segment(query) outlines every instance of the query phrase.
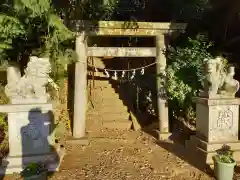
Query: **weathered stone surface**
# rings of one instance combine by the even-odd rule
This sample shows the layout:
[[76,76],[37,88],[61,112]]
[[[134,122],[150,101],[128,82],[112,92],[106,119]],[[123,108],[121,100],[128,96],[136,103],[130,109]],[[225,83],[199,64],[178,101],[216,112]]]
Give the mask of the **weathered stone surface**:
[[16,112],[12,112],[8,113],[9,135],[9,143],[10,149],[9,156],[18,156],[34,154],[44,154],[50,152],[50,146],[54,145],[54,141],[52,131],[52,109],[50,109],[43,111],[41,109],[38,105],[39,109],[29,109],[26,112],[26,109],[22,109],[22,112]]
[[239,105],[240,103],[240,99],[238,98],[224,99],[226,98],[219,100],[220,99],[216,99],[200,98],[199,97],[194,99],[197,104],[201,104],[205,106],[213,106],[228,105]]
[[204,91],[202,92],[200,92],[200,96],[203,97],[214,98],[218,98],[219,92],[218,94],[219,89],[222,85],[224,80],[224,72],[223,62],[222,58],[218,57],[217,58],[211,59],[205,59],[205,76],[204,87]]
[[[213,152],[222,148],[222,143],[209,143],[195,136],[191,136],[190,139],[196,143],[197,147],[198,147],[205,151],[209,152]],[[230,142],[226,142],[225,145],[229,146],[233,151],[233,149],[236,150],[240,150],[240,142],[238,141],[232,141],[234,142],[228,141]]]
[[187,25],[186,23],[179,23],[161,22],[139,22],[121,21],[92,21],[82,20],[78,20],[73,22],[77,24],[81,27],[85,27],[83,28],[89,27],[108,28],[119,29],[123,28],[124,29],[132,28],[132,29],[136,28],[143,29],[172,29],[176,30],[180,29],[185,30],[185,29]]
[[206,97],[211,99],[222,98],[234,98],[236,93],[239,89],[239,83],[238,81],[234,79],[235,71],[234,67],[230,66],[227,73],[225,71],[224,63],[224,59],[220,57],[218,57],[214,59],[206,59],[205,68],[205,72],[204,91],[199,93],[201,97]]
[[78,58],[78,63],[77,61],[75,65],[75,69],[74,96],[74,105],[73,124],[73,134],[74,138],[81,138],[85,137],[86,133],[86,122],[87,98],[87,52],[86,37],[84,31],[81,35],[76,38],[76,51]]
[[[198,136],[199,136],[208,142],[234,141],[238,141],[238,129],[239,103],[237,106],[236,104],[230,105],[229,104],[225,105],[222,102],[221,105],[214,105],[208,106],[210,105],[197,104],[197,114],[196,131]],[[221,99],[217,100],[214,101],[223,101],[225,101]],[[235,101],[235,99],[232,100]]]
[[[51,78],[50,79],[49,74],[51,71],[51,65],[48,58],[40,58],[33,56],[32,56],[29,61],[27,67],[25,71],[25,76],[21,77],[19,68],[15,67],[9,67],[7,80],[8,78],[8,83],[5,88],[5,92],[8,97],[10,98],[11,104],[17,104],[46,103],[50,98],[49,94],[46,91],[46,85],[49,81]],[[53,82],[52,79],[51,82]]]
[[186,23],[165,23],[143,22],[135,22],[113,21],[89,21],[75,20],[77,21],[72,21],[71,25],[73,30],[78,32],[79,31],[85,30],[86,31],[88,35],[110,35],[108,36],[114,35],[112,36],[120,35],[124,36],[125,35],[130,36],[128,35],[147,36],[153,36],[164,33],[169,33],[175,31],[184,31],[187,25]]
[[[109,112],[108,114],[104,114],[102,118],[102,120],[108,122],[113,121],[118,121],[122,122],[123,121],[127,121],[129,117],[129,116],[126,112],[116,113],[111,113]],[[96,115],[92,115],[92,119],[95,121],[101,120],[100,118],[99,120],[99,116],[97,113]],[[122,107],[121,105],[120,109]]]
[[53,172],[58,171],[61,163],[65,154],[65,149],[63,148],[57,148],[56,151],[52,151],[51,153],[47,154],[43,154],[31,156],[28,156],[24,157],[24,161],[23,162],[23,157],[19,156],[9,156],[3,159],[2,163],[2,167],[0,167],[0,174],[3,175],[7,174],[20,173],[28,164],[33,163],[45,162],[47,170],[50,172]]
[[10,126],[9,131],[10,148],[10,152],[9,155],[12,156],[20,156],[24,155],[48,153],[50,152],[50,144],[51,146],[53,141],[51,137],[52,136],[49,136],[51,124],[49,114],[43,114],[40,112],[26,112],[18,113],[20,112],[16,113],[8,113],[8,122]]
[[102,125],[104,128],[112,129],[127,130],[131,129],[132,123],[131,121],[104,121],[103,120]]
[[220,92],[221,96],[226,97],[235,97],[236,92],[239,90],[239,81],[235,80],[234,78],[235,72],[235,68],[232,66],[230,66],[228,70],[228,72],[224,80],[224,82],[222,88],[221,87]]
[[[213,166],[214,162],[212,158],[218,153],[216,151],[222,148],[223,143],[222,142],[218,143],[209,143],[200,139],[199,138],[195,136],[191,136],[190,139],[191,140],[187,140],[185,146],[188,150],[192,150],[191,151],[194,156],[202,157],[198,159],[202,159],[204,161],[201,163],[206,163]],[[233,152],[233,156],[236,162],[239,163],[240,161],[240,141],[236,141],[234,142],[228,142],[224,143],[224,146],[225,145],[229,146],[234,153]]]
[[196,135],[191,136],[190,140],[186,140],[186,147],[192,150],[197,152],[202,158],[204,162],[202,163],[213,164],[212,156],[216,155],[216,151],[222,148],[223,145],[228,145],[234,152],[235,161],[240,162],[240,143],[238,135],[239,131],[239,108],[240,102],[238,98],[226,99],[218,99],[196,98],[196,108],[197,112],[196,123]]
[[163,30],[151,29],[112,29],[94,28],[96,29],[86,30],[86,31],[88,35],[93,36],[107,36],[105,35],[112,36],[154,36],[158,34],[169,33],[174,32],[174,30],[167,30],[161,29]]
[[138,48],[120,47],[122,48],[114,47],[88,47],[88,56],[108,57],[155,57],[156,55],[156,48]]
[[51,104],[23,104],[19,105],[15,104],[8,104],[10,105],[6,104],[8,105],[0,105],[0,112],[5,113],[3,112],[10,113],[25,112],[29,112],[30,109],[41,109],[43,111],[48,111],[52,109],[53,107],[53,105]]
[[[166,43],[165,40],[165,34],[173,32],[184,31],[187,24],[181,23],[163,23],[141,22],[129,22],[107,21],[80,21],[76,20],[72,22],[74,31],[78,32],[80,37],[77,38],[76,43],[76,50],[79,58],[78,59],[79,62],[76,65],[82,63],[81,68],[75,70],[75,77],[80,79],[75,79],[75,84],[74,127],[74,136],[78,136],[77,139],[84,136],[85,119],[84,115],[86,104],[85,98],[86,94],[85,91],[82,90],[81,95],[80,94],[81,89],[85,89],[86,83],[81,79],[86,79],[85,76],[86,67],[83,66],[87,64],[86,61],[86,56],[117,57],[152,57],[156,56],[157,62],[156,69],[157,67],[157,87],[158,97],[157,101],[158,105],[158,118],[160,122],[159,124],[160,131],[164,133],[169,133],[168,108],[166,100],[165,92],[165,78],[166,58],[164,52]],[[119,48],[87,47],[85,40],[86,40],[85,35],[93,35],[116,36],[156,36],[156,48]],[[79,131],[76,126],[81,128]],[[87,48],[87,55],[85,53]],[[79,109],[81,105],[82,109]]]
[[[53,133],[54,128],[52,112],[52,104],[43,104],[41,109],[41,104],[37,104],[31,105],[23,104],[25,105],[7,105],[9,107],[4,109],[8,111],[8,123],[9,145],[9,152],[8,156],[2,162],[2,168],[0,169],[0,173],[7,173],[20,172],[27,164],[35,162],[41,162],[46,163],[47,167],[49,166],[49,169],[53,170],[54,166],[56,169],[60,163],[61,157],[65,154],[58,154],[61,149],[55,150],[54,131]],[[9,106],[13,108],[10,110]],[[14,113],[14,107],[16,111]]]
[[[156,73],[157,93],[158,91],[157,100],[157,106],[158,110],[157,110],[159,122],[159,137],[160,140],[165,139],[167,133],[168,135],[169,131],[169,124],[168,109],[168,105],[166,91],[166,74],[165,70],[166,66],[166,57],[164,53],[164,51],[166,47],[165,37],[163,34],[161,35],[156,36],[156,47],[158,51],[156,58],[157,61],[156,66]],[[163,133],[162,137],[160,134]]]
[[169,140],[170,140],[170,138],[172,135],[172,133],[168,132],[163,132],[159,131],[157,132],[158,134],[158,140],[162,141]]

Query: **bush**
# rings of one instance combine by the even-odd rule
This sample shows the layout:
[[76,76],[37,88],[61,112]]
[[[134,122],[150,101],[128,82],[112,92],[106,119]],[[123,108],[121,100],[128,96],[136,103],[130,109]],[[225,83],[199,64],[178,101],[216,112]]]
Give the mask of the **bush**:
[[[7,114],[5,113],[0,113],[0,154],[1,154],[0,156],[3,156],[7,154],[8,152],[8,131]],[[4,84],[0,83],[0,104],[8,104],[9,101],[6,95],[5,96],[4,88]]]
[[0,83],[0,104],[8,104],[9,100],[7,96],[5,94],[5,86],[4,85]]
[[210,47],[214,44],[212,42],[208,42],[206,38],[201,35],[197,35],[196,39],[188,38],[187,42],[180,46],[176,47],[169,47],[166,52],[168,61],[167,74],[168,86],[167,91],[169,99],[169,104],[174,116],[177,118],[181,117],[189,119],[187,120],[195,119],[195,112],[192,100],[192,97],[196,96],[202,88],[203,80],[204,79],[203,70],[204,66],[203,61],[206,58],[212,58],[211,54],[208,52]]

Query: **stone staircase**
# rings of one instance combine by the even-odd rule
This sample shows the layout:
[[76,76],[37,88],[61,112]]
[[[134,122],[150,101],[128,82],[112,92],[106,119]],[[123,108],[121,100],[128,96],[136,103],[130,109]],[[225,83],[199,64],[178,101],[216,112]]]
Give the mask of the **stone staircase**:
[[[87,131],[90,132],[103,129],[130,130],[133,122],[129,120],[130,117],[127,106],[123,104],[123,102],[119,95],[121,90],[118,87],[118,82],[111,79],[107,78],[104,72],[96,72],[94,80],[95,86],[90,88],[90,84],[94,82],[90,78],[88,81],[89,106],[87,114]],[[97,67],[101,68],[105,67],[104,63],[99,59],[95,60]]]

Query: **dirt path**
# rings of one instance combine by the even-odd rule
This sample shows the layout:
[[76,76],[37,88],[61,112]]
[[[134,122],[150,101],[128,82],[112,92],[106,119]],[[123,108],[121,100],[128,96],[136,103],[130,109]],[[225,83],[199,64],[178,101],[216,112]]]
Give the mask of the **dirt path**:
[[[213,179],[201,171],[195,168],[176,156],[169,152],[165,149],[156,144],[154,138],[147,134],[142,132],[129,131],[124,133],[116,133],[110,132],[116,137],[108,138],[96,138],[90,137],[90,145],[85,147],[77,146],[70,146],[66,147],[67,153],[63,161],[59,172],[55,173],[50,179],[55,180],[129,180],[157,180],[161,179],[166,180],[209,180]],[[15,177],[5,177],[6,180],[19,179]],[[170,143],[169,146],[177,147]],[[181,151],[181,147],[179,145],[179,151]]]
[[65,158],[61,168],[61,172],[54,175],[53,179],[60,180],[69,179],[71,176],[71,179],[94,180],[100,180],[104,179],[109,180],[145,180],[174,179],[178,180],[187,179],[211,180],[208,176],[196,169],[192,167],[177,157],[173,155],[155,143],[153,138],[147,134],[139,132],[130,131],[126,133],[120,133],[112,139],[106,138],[93,138],[90,145],[85,147],[69,147],[68,154]]

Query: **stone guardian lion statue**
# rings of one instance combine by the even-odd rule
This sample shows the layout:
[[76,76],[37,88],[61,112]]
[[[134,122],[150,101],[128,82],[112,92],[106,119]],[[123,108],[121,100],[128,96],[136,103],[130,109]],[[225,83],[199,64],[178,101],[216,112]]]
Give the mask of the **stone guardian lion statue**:
[[[11,67],[9,68],[7,74],[8,78],[8,83],[5,88],[5,92],[6,94],[10,99],[12,104],[18,104],[39,103],[47,103],[49,99],[49,95],[46,91],[46,86],[49,82],[53,84],[54,83],[50,77],[49,78],[49,74],[51,71],[51,65],[48,58],[39,58],[35,56],[31,56],[29,61],[25,70],[25,75],[21,77],[20,71],[18,67]],[[55,83],[54,86],[56,86]]]

